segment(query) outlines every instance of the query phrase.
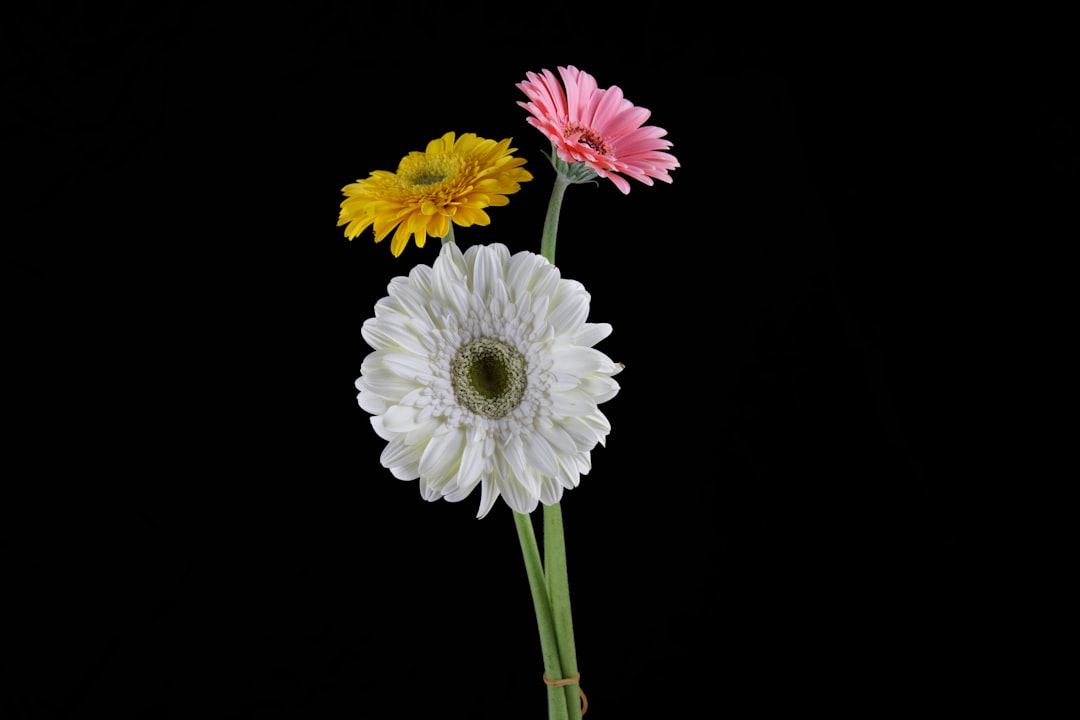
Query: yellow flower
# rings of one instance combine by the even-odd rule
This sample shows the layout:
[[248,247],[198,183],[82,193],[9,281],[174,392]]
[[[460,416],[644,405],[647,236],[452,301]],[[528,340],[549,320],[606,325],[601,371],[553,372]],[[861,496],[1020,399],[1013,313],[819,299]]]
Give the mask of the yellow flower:
[[448,132],[440,138],[431,141],[424,152],[411,152],[401,160],[396,173],[379,170],[371,172],[369,177],[345,186],[342,191],[346,198],[341,204],[338,226],[346,225],[345,235],[351,240],[369,226],[373,226],[376,242],[382,241],[390,231],[396,229],[391,242],[391,252],[397,258],[413,236],[418,247],[424,247],[427,237],[445,237],[451,230],[451,221],[459,226],[487,225],[491,222],[484,208],[509,204],[508,195],[518,192],[521,183],[532,179],[532,175],[522,167],[527,160],[511,156],[510,138],[497,142],[467,132],[455,140],[455,132]]

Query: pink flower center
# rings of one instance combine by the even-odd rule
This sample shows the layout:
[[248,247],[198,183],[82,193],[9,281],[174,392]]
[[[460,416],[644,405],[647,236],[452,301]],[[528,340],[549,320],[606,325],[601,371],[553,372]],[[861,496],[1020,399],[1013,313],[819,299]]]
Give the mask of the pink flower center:
[[608,148],[602,137],[592,129],[583,127],[575,123],[566,126],[564,130],[564,135],[568,140],[577,142],[587,146],[596,152],[602,155],[608,155]]

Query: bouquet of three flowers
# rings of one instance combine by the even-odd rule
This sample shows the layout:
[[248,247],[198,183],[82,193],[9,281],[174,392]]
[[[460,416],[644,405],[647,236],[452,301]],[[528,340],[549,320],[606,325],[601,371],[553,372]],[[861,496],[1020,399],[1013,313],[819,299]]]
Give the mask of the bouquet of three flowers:
[[[561,204],[568,186],[607,178],[625,195],[632,179],[651,186],[655,180],[671,183],[670,171],[679,167],[664,129],[646,125],[650,112],[627,101],[618,87],[600,88],[592,76],[572,66],[532,73],[516,86],[528,99],[517,103],[528,112],[527,121],[550,139],[554,181],[537,253],[497,243],[460,248],[453,227],[490,224],[489,208],[505,206],[532,176],[508,139],[499,141],[450,132],[403,157],[395,173],[379,170],[344,187],[338,223],[351,240],[370,227],[377,243],[391,235],[390,252],[400,257],[411,240],[422,249],[429,237],[441,238],[442,247],[432,265],[419,264],[393,280],[360,331],[372,351],[363,360],[356,384],[359,406],[369,414],[373,430],[387,443],[379,461],[396,479],[417,480],[424,500],[462,501],[479,488],[479,518],[487,515],[500,497],[514,514],[539,629],[550,718],[579,718],[587,707],[576,662],[560,504],[565,490],[576,488],[591,466],[591,452],[612,429],[599,406],[620,391],[615,377],[623,368],[595,346],[612,332],[610,324],[589,322],[590,296],[582,282],[562,277],[554,258]],[[542,554],[530,515],[543,508]]]

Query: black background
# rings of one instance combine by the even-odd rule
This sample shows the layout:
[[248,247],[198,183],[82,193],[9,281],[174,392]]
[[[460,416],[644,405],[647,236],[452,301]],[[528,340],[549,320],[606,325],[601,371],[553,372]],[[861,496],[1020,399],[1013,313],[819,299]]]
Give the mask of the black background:
[[[807,708],[849,715],[925,708],[981,645],[964,587],[979,564],[952,459],[971,381],[955,352],[978,315],[967,285],[988,245],[980,227],[996,200],[978,190],[1020,172],[1039,219],[1065,201],[1075,174],[1075,119],[1056,74],[1067,54],[1048,41],[1032,56],[1010,40],[973,45],[964,23],[869,22],[854,32],[794,35],[676,9],[620,25],[610,9],[509,20],[445,7],[437,12],[314,3],[236,15],[190,2],[109,9],[43,6],[14,13],[5,29],[12,214],[26,221],[5,246],[13,425],[5,507],[4,718],[40,718],[546,717],[538,636],[513,522],[504,503],[477,521],[476,501],[428,503],[378,465],[382,445],[355,401],[354,381],[367,348],[358,330],[392,277],[437,257],[438,241],[395,258],[367,233],[349,243],[335,225],[341,188],[449,131],[512,139],[535,177],[484,228],[458,229],[458,241],[536,251],[552,176],[514,85],[528,72],[573,63],[652,111],[681,163],[670,186],[572,186],[564,203],[557,264],[592,292],[591,320],[615,327],[599,347],[625,366],[619,395],[602,408],[614,427],[591,472],[563,502],[578,650],[590,717],[757,716]],[[1022,127],[1001,121],[1019,107]]]

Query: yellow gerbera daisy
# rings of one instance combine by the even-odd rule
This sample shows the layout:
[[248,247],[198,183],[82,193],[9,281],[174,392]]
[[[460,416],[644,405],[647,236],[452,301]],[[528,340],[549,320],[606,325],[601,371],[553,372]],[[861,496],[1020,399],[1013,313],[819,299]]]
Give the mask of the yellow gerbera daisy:
[[424,247],[427,236],[444,237],[451,231],[451,221],[459,226],[487,225],[491,222],[484,208],[509,204],[508,195],[518,192],[521,183],[532,179],[532,175],[522,167],[527,160],[511,156],[510,138],[497,142],[467,132],[455,140],[454,131],[429,142],[424,152],[412,151],[401,160],[396,173],[379,170],[371,172],[369,177],[345,186],[342,191],[346,198],[341,204],[338,226],[346,225],[345,234],[350,240],[372,225],[376,242],[382,241],[390,231],[396,229],[391,242],[391,253],[400,256],[412,235],[418,247]]

